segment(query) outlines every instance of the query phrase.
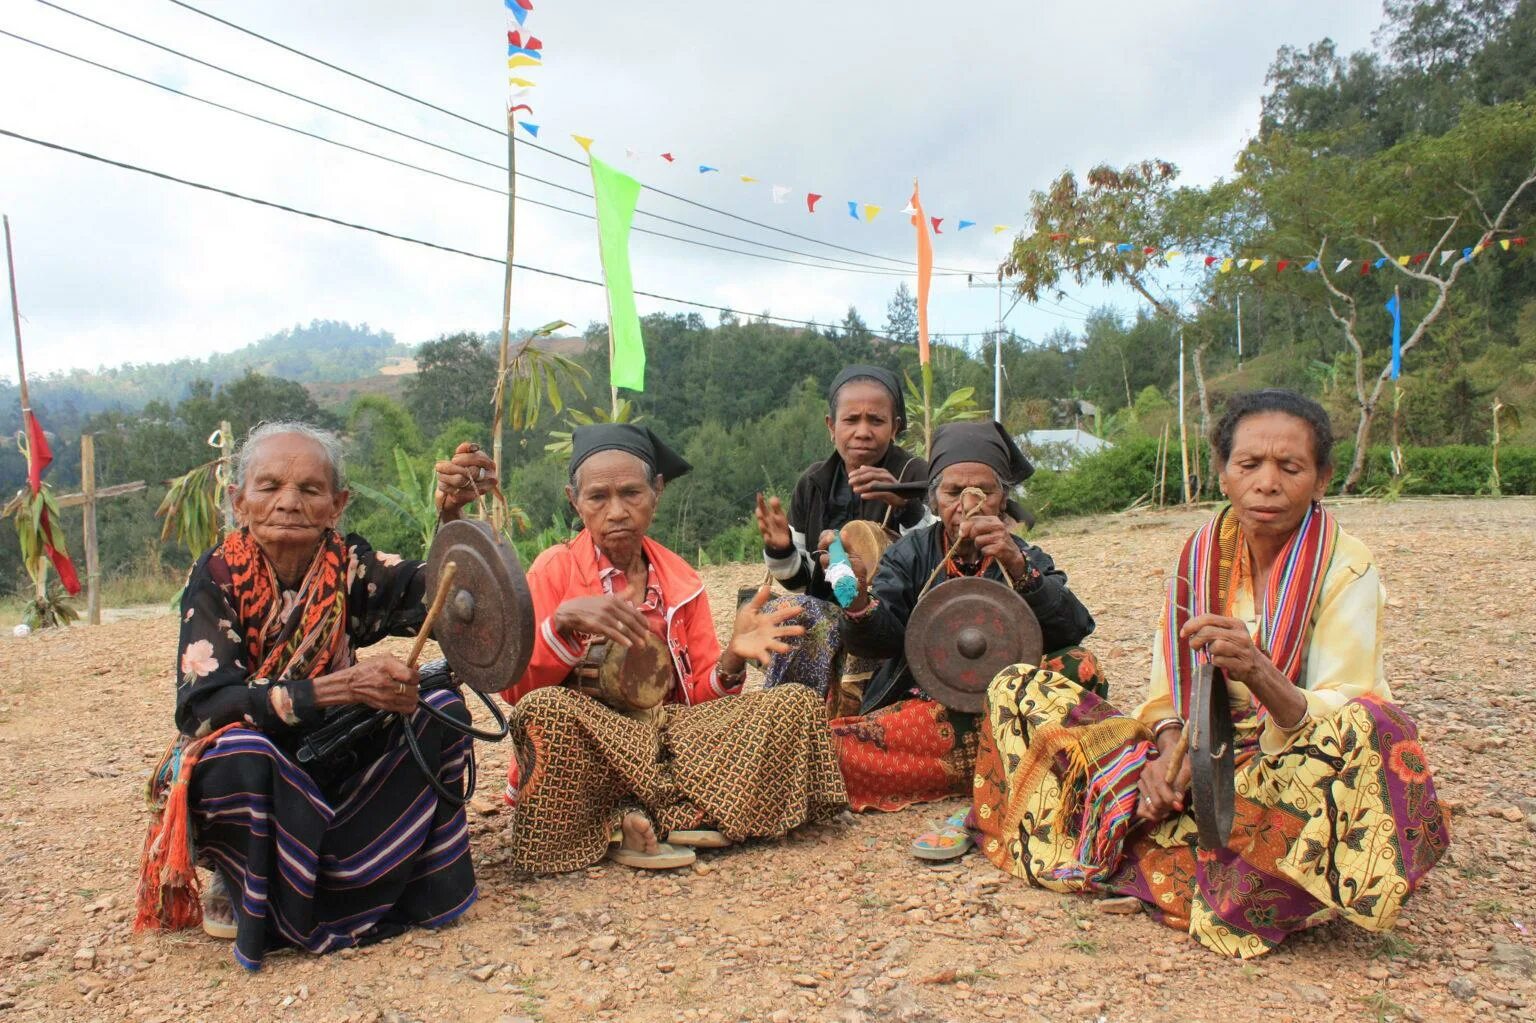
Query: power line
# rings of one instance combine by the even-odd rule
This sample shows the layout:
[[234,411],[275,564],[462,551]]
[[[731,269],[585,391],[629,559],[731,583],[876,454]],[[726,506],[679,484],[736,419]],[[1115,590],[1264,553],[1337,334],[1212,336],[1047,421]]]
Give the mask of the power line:
[[[329,216],[181,177],[0,128],[0,135],[56,151],[178,184],[292,214],[501,266],[507,265],[504,259],[475,252]],[[817,322],[770,315],[745,313],[741,310],[635,289],[634,294],[663,301],[734,315],[739,313],[751,319],[762,319],[795,326],[820,328]],[[602,281],[514,262],[514,269],[598,287],[607,287]],[[931,335],[935,337],[959,337],[980,336],[986,332],[971,332],[963,334]]]
[[[405,168],[502,196],[505,191],[346,143],[178,89],[5,30],[0,29],[0,34],[56,54],[214,108]],[[832,270],[853,269],[846,271],[889,276],[907,276],[908,272],[788,248],[735,235],[638,209],[641,214],[663,222],[750,245],[823,261],[818,265],[738,250],[640,227],[636,231],[684,243],[760,259],[771,259],[793,265],[809,266]],[[316,102],[321,108],[504,172],[507,167],[373,122]],[[518,172],[518,177],[589,199],[593,198],[591,193],[523,172]],[[520,196],[519,201],[592,220],[592,215]],[[167,51],[250,82],[256,81],[161,46]],[[315,103],[280,89],[274,89],[281,94]]]
[[[474,119],[368,77],[201,9],[183,0],[170,0],[178,6],[283,50],[437,112],[503,137],[508,133],[504,128]],[[681,202],[769,230],[814,243],[869,257],[915,266],[914,261],[889,257],[826,242],[741,216],[646,184],[645,189]],[[585,167],[583,161],[529,140],[523,140],[523,144],[554,157]],[[976,272],[950,267],[934,267],[950,273]]]
[[[50,0],[36,0],[43,5],[96,26],[284,96],[406,139],[504,171],[505,166],[376,122],[204,60],[70,9]],[[367,83],[505,138],[506,131],[451,111],[371,79],[187,5],[183,4],[186,8],[307,59]],[[829,248],[904,266],[915,266],[914,261],[885,256],[825,241],[735,214],[650,185],[644,185],[649,192],[770,231]],[[520,140],[519,144],[584,168],[587,164],[568,155],[529,140]],[[934,267],[947,274],[973,272],[951,267]],[[755,245],[775,247],[748,239],[736,239]],[[813,258],[834,259],[814,254],[799,253]],[[695,225],[684,225],[696,230],[709,231]],[[654,214],[647,214],[662,220],[670,219]]]

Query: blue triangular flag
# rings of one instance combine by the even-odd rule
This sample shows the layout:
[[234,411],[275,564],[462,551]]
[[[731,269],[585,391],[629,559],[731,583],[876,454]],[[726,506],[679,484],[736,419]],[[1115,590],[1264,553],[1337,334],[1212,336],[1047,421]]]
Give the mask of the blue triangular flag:
[[847,203],[850,217],[856,220],[859,220],[858,209],[858,203],[855,201],[848,201]]
[[517,0],[505,0],[505,7],[515,20],[520,27],[524,25],[528,13],[531,8],[531,3],[526,7]]
[[718,168],[700,164],[697,171],[701,174],[711,172],[718,172]]
[[968,220],[960,220],[958,226],[957,230],[962,231],[970,227],[975,226],[975,222]]
[[538,136],[540,125],[524,121],[519,121],[518,125],[522,128],[531,136],[536,138]]
[[1390,260],[1386,257],[1382,257],[1373,262],[1373,268],[1379,269],[1386,265]]
[[1462,250],[1463,260],[1470,260],[1473,255],[1473,247],[1467,247]]
[[1128,243],[1118,243],[1115,247],[1117,252],[1128,252],[1132,250],[1132,245]]
[[1318,272],[1320,268],[1318,260],[1314,259],[1307,264],[1304,268],[1304,272]]

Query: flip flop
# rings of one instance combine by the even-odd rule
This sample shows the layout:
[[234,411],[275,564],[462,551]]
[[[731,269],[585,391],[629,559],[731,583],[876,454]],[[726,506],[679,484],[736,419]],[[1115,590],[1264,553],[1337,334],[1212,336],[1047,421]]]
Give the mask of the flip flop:
[[[237,924],[235,920],[231,897],[221,875],[215,872],[214,878],[210,883],[203,899],[202,928],[208,936],[221,940],[234,940],[237,936]],[[215,906],[222,907],[219,915],[221,919],[214,919],[210,914]],[[222,919],[226,915],[231,919]]]
[[975,844],[969,829],[965,825],[970,811],[962,810],[952,814],[936,831],[922,834],[911,843],[910,852],[915,858],[938,862],[953,860],[964,856]]
[[692,865],[698,858],[692,849],[679,849],[667,843],[659,843],[656,853],[647,853],[619,845],[609,849],[608,858],[617,863],[637,869],[656,870],[673,869]]
[[715,830],[699,829],[695,830],[674,830],[667,835],[667,842],[675,846],[711,849],[726,848],[734,844],[720,832]]

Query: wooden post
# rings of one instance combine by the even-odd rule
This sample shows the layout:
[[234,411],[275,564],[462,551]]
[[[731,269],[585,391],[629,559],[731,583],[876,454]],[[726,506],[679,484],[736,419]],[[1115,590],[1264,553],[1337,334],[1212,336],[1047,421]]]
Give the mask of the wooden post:
[[1490,488],[1494,496],[1501,496],[1501,483],[1499,469],[1499,453],[1501,441],[1500,420],[1504,405],[1496,394],[1493,399],[1492,410],[1493,427],[1492,436],[1492,470],[1490,482]]
[[[498,478],[505,480],[503,465],[503,433],[508,381],[510,338],[510,314],[513,280],[515,237],[515,119],[509,104],[506,129],[508,160],[507,183],[507,233],[502,322],[499,351],[497,381],[493,390],[495,407],[493,411],[492,442],[492,455]],[[491,501],[491,519],[493,527],[499,534],[507,526],[504,501]]]
[[1187,441],[1185,406],[1185,363],[1184,340],[1182,328],[1179,329],[1178,414],[1179,436],[1181,448],[1181,482],[1182,504],[1189,505],[1191,498],[1189,483],[1189,455]]
[[[0,215],[0,221],[3,225],[18,373],[19,391],[22,410],[22,432],[30,438],[29,426],[32,416],[27,379],[24,363],[21,328],[11,235],[8,216]],[[47,595],[48,558],[39,556],[35,581],[35,597],[40,605],[46,601]],[[29,447],[29,470],[31,456]]]
[[98,551],[94,435],[82,434],[80,442],[81,473],[81,491],[84,498],[83,515],[83,541],[85,549],[87,601],[87,624],[98,626],[101,622],[99,556]]
[[215,480],[222,480],[225,485],[221,487],[218,499],[227,534],[233,533],[236,528],[232,504],[227,491],[227,485],[232,479],[234,448],[234,442],[231,423],[227,420],[221,420],[219,428],[219,447],[221,463],[221,470],[215,470]]

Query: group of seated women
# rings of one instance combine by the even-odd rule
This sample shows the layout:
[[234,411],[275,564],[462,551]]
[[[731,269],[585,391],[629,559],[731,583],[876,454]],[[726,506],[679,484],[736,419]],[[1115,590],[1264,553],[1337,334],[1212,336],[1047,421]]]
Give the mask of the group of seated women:
[[[691,864],[698,849],[773,838],[851,808],[887,810],[959,796],[971,804],[912,850],[931,859],[960,855],[974,844],[1002,870],[1049,889],[1139,899],[1158,918],[1224,955],[1256,956],[1295,931],[1338,917],[1383,931],[1450,842],[1415,726],[1392,701],[1382,660],[1383,589],[1371,554],[1320,503],[1332,475],[1329,419],[1315,402],[1279,389],[1234,397],[1211,440],[1226,505],[1184,544],[1165,596],[1145,699],[1115,705],[1085,642],[1095,622],[1050,556],[1018,535],[1028,518],[1011,497],[1032,466],[997,423],[952,423],[938,429],[926,461],[896,446],[906,414],[894,374],[856,365],[833,381],[827,423],[834,453],[805,471],[789,504],[757,498],[768,572],[791,594],[773,600],[767,584],[741,606],[722,649],[699,574],[648,535],[663,490],[691,467],[646,427],[609,423],[575,430],[566,495],[583,528],[542,553],[527,571],[536,634],[530,664],[501,694],[511,708],[510,824],[503,835],[512,865],[533,873],[579,870],[606,858],[641,869]],[[441,792],[461,788],[474,756],[469,737],[443,723],[470,717],[453,686],[422,686],[419,671],[397,658],[355,653],[387,635],[414,635],[424,624],[425,565],[386,554],[336,530],[349,499],[334,438],[291,422],[258,427],[238,454],[230,494],[240,527],[197,561],[183,595],[176,706],[179,735],[153,778],[139,905],[140,926],[196,926],[233,941],[236,960],[254,970],[277,947],[327,952],[454,920],[477,898],[464,810]],[[925,693],[902,658],[909,618],[928,589],[962,577],[986,577],[1019,593],[1039,622],[1047,655],[996,676],[981,714],[956,713]],[[1197,850],[1188,763],[1168,776],[1190,714],[1191,678],[1205,664],[1217,669],[1231,699],[1237,748],[1235,825],[1224,849]],[[579,681],[594,644],[665,649],[672,679],[664,701],[646,712],[613,708]],[[471,443],[437,466],[440,518],[450,520],[498,486],[495,464]],[[857,592],[833,603],[826,554],[849,524],[863,519],[888,533],[876,565],[850,556]],[[398,715],[347,740],[340,756],[301,756],[305,738],[359,704]],[[763,667],[763,687],[743,693],[749,661]],[[198,866],[212,872],[199,895]]]

